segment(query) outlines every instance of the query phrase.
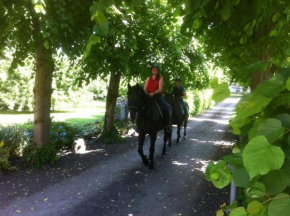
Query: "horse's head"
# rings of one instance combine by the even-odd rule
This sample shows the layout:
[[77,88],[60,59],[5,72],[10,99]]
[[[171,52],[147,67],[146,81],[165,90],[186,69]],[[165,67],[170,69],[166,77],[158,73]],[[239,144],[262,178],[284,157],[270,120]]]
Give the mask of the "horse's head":
[[167,102],[168,103],[172,106],[173,106],[175,102],[174,98],[172,94],[164,93],[164,97]]
[[141,109],[144,102],[144,97],[145,93],[142,87],[138,84],[134,85],[136,86],[130,86],[132,85],[128,84],[128,90],[127,94],[128,98],[128,102],[129,118],[130,120],[134,121],[136,117],[138,111]]

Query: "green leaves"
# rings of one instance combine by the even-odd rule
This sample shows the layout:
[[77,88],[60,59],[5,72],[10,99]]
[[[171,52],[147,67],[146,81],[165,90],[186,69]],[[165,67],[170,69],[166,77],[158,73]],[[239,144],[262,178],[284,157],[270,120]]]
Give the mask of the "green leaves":
[[241,118],[245,118],[257,113],[261,111],[271,100],[272,99],[263,96],[259,94],[254,93],[250,93],[246,95],[245,95],[236,106],[235,109],[237,113],[237,115]]
[[243,164],[242,154],[240,153],[236,153],[234,154],[230,154],[223,157],[224,160],[229,163],[237,166],[243,166],[241,167],[245,166]]
[[260,202],[255,200],[255,201],[250,202],[247,207],[247,212],[251,214],[255,214],[260,212],[263,208],[263,206]]
[[269,62],[261,61],[255,61],[257,62],[247,64],[241,71],[242,73],[242,71],[255,72],[261,72],[265,71],[268,67],[269,66]]
[[96,12],[96,17],[97,21],[100,25],[103,24],[108,24],[108,21],[104,14],[99,10]]
[[258,136],[254,138],[246,145],[246,146],[243,153],[243,159],[244,165],[249,174],[251,179],[256,176],[260,174],[261,175],[267,174],[269,171],[279,169],[281,168],[284,162],[284,154],[280,147],[272,146],[267,140],[264,136]]
[[212,98],[216,103],[223,101],[225,99],[230,96],[230,92],[229,88],[228,83],[224,82],[220,84],[213,89],[213,93]]
[[49,43],[47,40],[44,42],[44,47],[47,49],[49,49],[50,44]]
[[100,0],[100,3],[107,8],[113,5],[114,4],[114,0]]
[[225,161],[219,160],[216,165],[212,162],[209,163],[206,169],[206,178],[208,181],[212,181],[215,187],[220,188],[222,188],[228,185],[232,180],[232,176],[228,167],[227,166]]
[[265,187],[263,183],[256,181],[258,182],[256,182],[247,189],[247,194],[252,198],[259,198],[265,196],[266,192],[266,191]]
[[139,7],[140,3],[141,5],[141,0],[132,0],[132,5],[136,7]]
[[242,207],[239,207],[230,212],[229,216],[247,216],[247,214],[246,210]]
[[285,84],[284,86],[282,82],[273,81],[270,81],[262,83],[253,91],[256,93],[258,93],[264,96],[265,97],[272,98],[285,89]]
[[100,37],[99,37],[95,35],[91,35],[91,36],[89,40],[90,43],[93,44],[100,43]]
[[277,97],[271,101],[270,106],[274,109],[276,109],[278,107],[283,106],[287,108],[290,108],[290,93],[288,93]]
[[231,5],[230,5],[227,3],[223,8],[220,13],[221,17],[226,21],[227,20],[231,17],[232,12]]
[[283,192],[286,187],[290,184],[290,182],[286,173],[283,169],[279,169],[281,170],[274,170],[265,175],[260,178],[260,181],[265,185],[267,194],[272,195],[274,195]]
[[250,181],[250,177],[248,173],[244,167],[235,166],[234,169],[233,174],[233,178],[235,186],[238,187],[246,188],[249,187]]
[[260,124],[258,128],[257,135],[262,135],[266,137],[268,141],[269,142],[271,143],[276,140],[280,138],[280,140],[283,136],[285,128],[282,127],[281,121],[278,120],[273,118],[269,118],[264,122]]
[[286,87],[288,91],[289,90],[290,92],[290,78],[289,78],[286,83]]
[[202,24],[202,20],[201,20],[198,18],[196,18],[193,22],[192,28],[193,26],[194,29],[198,29]]
[[277,195],[276,195],[272,201],[270,203],[268,208],[269,214],[271,216],[289,216],[290,208],[290,202],[289,195],[287,194],[282,193]]
[[211,88],[213,88],[213,89],[217,87],[219,83],[218,77],[213,77],[210,81],[209,83]]

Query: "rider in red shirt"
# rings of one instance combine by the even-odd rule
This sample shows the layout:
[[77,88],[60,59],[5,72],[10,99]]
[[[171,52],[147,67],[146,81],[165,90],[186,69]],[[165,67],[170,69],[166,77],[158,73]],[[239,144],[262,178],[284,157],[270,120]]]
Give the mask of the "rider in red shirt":
[[147,78],[145,83],[144,90],[150,97],[154,97],[162,109],[167,127],[167,131],[170,132],[172,131],[171,120],[171,108],[169,104],[167,103],[162,95],[163,82],[163,78],[159,73],[159,66],[156,64],[155,64],[151,66],[151,70],[152,74],[151,76]]

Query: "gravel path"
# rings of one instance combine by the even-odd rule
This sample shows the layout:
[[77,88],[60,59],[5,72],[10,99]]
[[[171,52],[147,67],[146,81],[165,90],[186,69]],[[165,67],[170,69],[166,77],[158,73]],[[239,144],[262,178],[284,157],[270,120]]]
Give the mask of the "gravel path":
[[[232,110],[240,98],[229,98],[201,115],[190,119],[187,130],[187,139],[176,146],[176,135],[174,129],[173,146],[167,149],[167,156],[161,156],[162,146],[162,137],[158,138],[156,145],[155,162],[155,171],[151,172],[142,164],[141,159],[137,152],[137,137],[132,137],[128,142],[128,147],[118,150],[118,146],[110,146],[102,151],[98,149],[92,150],[92,154],[83,155],[75,158],[74,164],[82,165],[84,157],[90,157],[90,163],[83,169],[76,171],[71,175],[61,178],[56,171],[62,169],[61,164],[57,165],[46,170],[26,172],[21,174],[6,173],[0,183],[0,216],[26,215],[51,216],[57,215],[74,216],[84,215],[89,216],[136,216],[161,216],[190,215],[203,216],[214,215],[221,204],[229,202],[229,187],[219,191],[213,187],[211,183],[204,180],[204,172],[207,164],[212,160],[216,161],[229,151],[228,147],[233,144],[234,138],[227,130],[228,123]],[[144,147],[145,152],[148,156],[149,144],[149,137]],[[51,180],[54,169],[54,178],[59,180]],[[75,160],[81,156],[83,160]]]

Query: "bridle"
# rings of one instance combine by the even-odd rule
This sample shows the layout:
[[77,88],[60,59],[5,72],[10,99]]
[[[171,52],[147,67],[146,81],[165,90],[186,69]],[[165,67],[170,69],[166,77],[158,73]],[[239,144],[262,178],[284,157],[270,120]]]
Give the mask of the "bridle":
[[133,106],[128,106],[129,109],[136,109],[138,112],[139,109],[137,107]]

